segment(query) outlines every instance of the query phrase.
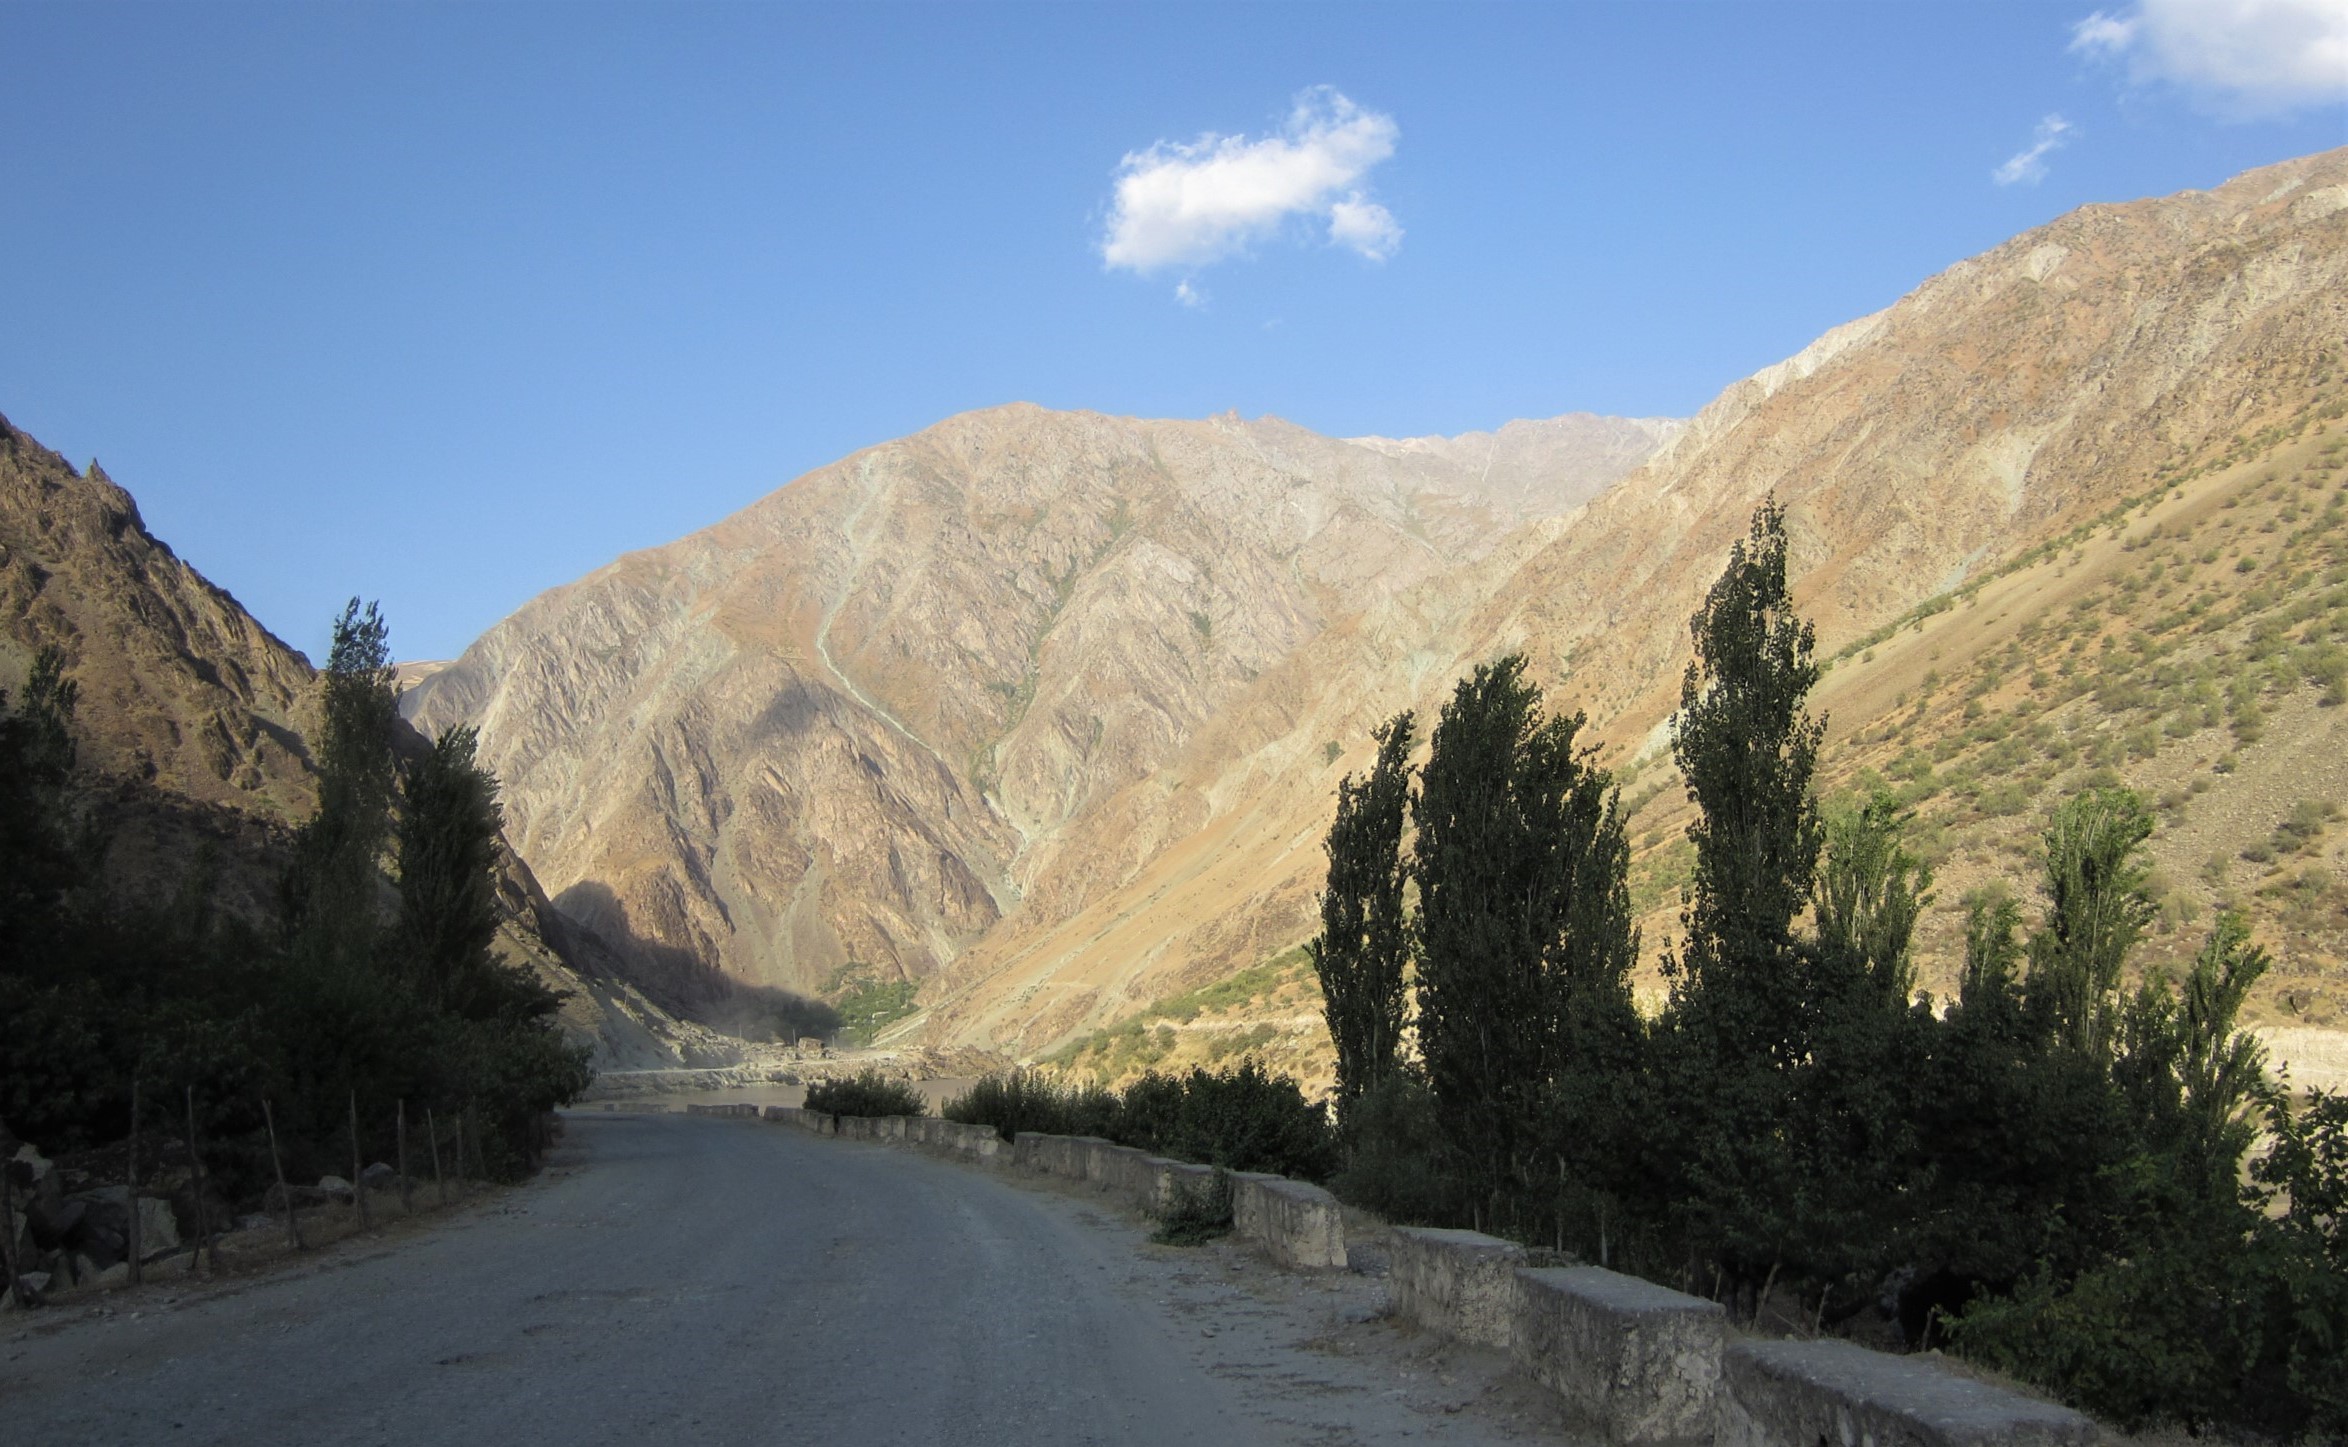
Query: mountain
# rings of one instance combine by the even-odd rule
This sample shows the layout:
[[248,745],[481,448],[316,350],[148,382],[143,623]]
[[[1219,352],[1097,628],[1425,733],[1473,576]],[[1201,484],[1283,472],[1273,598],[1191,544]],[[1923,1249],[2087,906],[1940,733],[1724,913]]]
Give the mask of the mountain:
[[[1759,499],[1788,506],[1799,597],[1828,654],[2045,565],[2069,568],[2148,499],[2213,506],[2278,447],[2322,447],[2348,389],[2348,151],[2249,172],[2213,190],[2077,211],[1968,261],[1727,390],[1686,425],[1568,417],[1459,439],[1326,439],[1277,421],[1146,422],[1016,407],[966,415],[815,472],[716,527],[541,596],[416,689],[419,722],[476,721],[511,794],[517,843],[571,913],[642,949],[680,951],[746,979],[810,987],[854,961],[925,980],[907,1035],[1041,1053],[1148,1020],[1152,1040],[1195,1025],[1310,1057],[1318,1031],[1293,946],[1310,933],[1332,791],[1380,719],[1405,706],[1430,713],[1475,661],[1522,649],[1558,707],[1583,710],[1630,782],[1651,956],[1672,919],[1676,789],[1662,745],[1687,653],[1687,620]],[[1994,693],[1919,711],[1910,636],[1829,676],[1834,783],[1891,763],[1881,728],[1917,712],[1903,749],[1996,748],[1973,733]],[[2029,728],[2104,730],[2091,699]],[[2027,645],[1995,654],[2007,684],[2031,674]],[[2054,782],[2083,780],[2102,747],[2082,744]],[[1869,684],[1896,656],[1914,684]],[[2228,638],[2266,625],[2229,610]]]
[[[93,463],[81,471],[0,417],[0,686],[18,690],[34,656],[47,645],[61,648],[79,691],[74,730],[92,819],[105,843],[106,876],[119,891],[168,895],[208,851],[228,908],[255,920],[269,916],[295,825],[316,806],[316,779],[304,732],[313,723],[315,674],[308,662],[147,530],[131,496]],[[707,1063],[734,1059],[735,1044],[677,1019],[626,977],[603,944],[554,913],[521,860],[508,856],[499,883],[506,918],[498,949],[570,996],[562,1020],[608,1064]],[[680,981],[679,996],[698,1004],[709,994]]]
[[[928,979],[1011,916],[1064,917],[1117,879],[1065,850],[1109,800],[1154,781],[1203,726],[1249,699],[1306,645],[1397,595],[1489,553],[1528,523],[1569,512],[1678,430],[1675,423],[1574,416],[1463,439],[1337,441],[1273,419],[1149,422],[1017,405],[964,415],[808,475],[703,533],[623,560],[531,602],[411,693],[411,716],[426,730],[475,721],[506,790],[517,843],[567,912],[644,952],[681,951],[759,984],[812,989],[852,964]],[[1155,848],[1170,815],[1125,841],[1136,858]]]
[[[935,1033],[1037,1050],[1270,956],[1309,935],[1334,775],[1314,770],[1322,740],[1342,740],[1359,768],[1375,721],[1405,706],[1430,712],[1473,662],[1521,648],[1558,707],[1585,710],[1617,765],[1660,751],[1688,652],[1687,622],[1756,504],[1772,493],[1789,508],[1798,596],[1828,650],[2064,531],[2258,429],[2318,412],[2343,396],[2342,338],[2348,330],[2348,150],[2250,172],[2210,192],[2080,210],[1943,272],[1886,310],[1837,328],[1793,357],[1730,387],[1653,457],[1572,518],[1528,527],[1484,558],[1395,593],[1302,650],[1194,738],[1152,783],[1105,802],[1071,852],[1098,862],[1134,859],[1124,842],[1157,827],[1168,842],[1082,911],[1014,920],[964,957],[926,1024]],[[1651,952],[1670,913],[1649,919]]]

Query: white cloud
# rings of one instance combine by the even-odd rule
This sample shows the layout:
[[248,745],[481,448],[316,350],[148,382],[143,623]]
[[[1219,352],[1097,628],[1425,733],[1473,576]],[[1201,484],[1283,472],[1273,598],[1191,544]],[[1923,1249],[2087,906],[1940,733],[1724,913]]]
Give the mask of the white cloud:
[[2074,25],[2070,50],[2093,58],[2123,63],[2136,82],[2173,82],[2222,112],[2248,117],[2348,99],[2348,5],[2338,0],[2141,0],[2118,12],[2096,12]]
[[1368,199],[1361,185],[1368,172],[1393,154],[1399,131],[1391,117],[1361,108],[1331,87],[1317,87],[1300,95],[1280,133],[1255,139],[1208,133],[1189,143],[1163,141],[1123,157],[1115,182],[1114,205],[1101,250],[1106,265],[1145,274],[1173,267],[1200,267],[1227,257],[1303,218],[1325,221],[1329,241],[1377,261],[1392,255],[1403,230],[1386,208]]
[[1191,280],[1185,279],[1178,283],[1175,294],[1177,299],[1185,306],[1195,308],[1203,306],[1207,299],[1203,291],[1193,286]]
[[1356,192],[1330,206],[1329,237],[1332,243],[1347,246],[1372,260],[1382,261],[1391,256],[1401,240],[1402,230],[1389,210]]
[[2066,144],[2076,129],[2059,114],[2050,114],[2042,119],[2036,128],[2032,145],[2008,159],[1992,172],[1992,179],[2002,187],[2024,182],[2035,185],[2048,173],[2044,158],[2051,152]]

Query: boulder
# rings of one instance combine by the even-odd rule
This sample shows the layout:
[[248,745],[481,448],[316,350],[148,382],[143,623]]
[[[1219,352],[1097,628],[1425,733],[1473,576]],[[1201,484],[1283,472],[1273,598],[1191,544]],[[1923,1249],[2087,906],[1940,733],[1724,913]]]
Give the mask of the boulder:
[[58,1193],[54,1165],[28,1142],[18,1145],[5,1164],[12,1187],[19,1197],[35,1198],[44,1194],[53,1196]]
[[59,1250],[68,1244],[87,1209],[87,1203],[80,1200],[36,1196],[28,1202],[25,1214],[27,1233],[37,1249],[46,1252]]
[[181,1240],[175,1215],[169,1201],[153,1197],[141,1197],[138,1201],[140,1228],[140,1248],[143,1258],[148,1259],[177,1248]]
[[378,1193],[394,1191],[398,1188],[398,1174],[390,1164],[377,1162],[367,1166],[361,1173],[358,1186],[367,1191]]
[[79,1217],[62,1244],[92,1261],[100,1271],[128,1259],[130,1196],[126,1186],[109,1186],[79,1193],[68,1199],[68,1205],[80,1205]]
[[344,1178],[334,1175],[326,1175],[319,1179],[316,1189],[320,1196],[327,1200],[347,1204],[352,1200],[354,1192],[351,1182]]
[[28,1304],[38,1305],[44,1300],[53,1277],[51,1273],[44,1271],[27,1271],[19,1274],[18,1282],[20,1290]]

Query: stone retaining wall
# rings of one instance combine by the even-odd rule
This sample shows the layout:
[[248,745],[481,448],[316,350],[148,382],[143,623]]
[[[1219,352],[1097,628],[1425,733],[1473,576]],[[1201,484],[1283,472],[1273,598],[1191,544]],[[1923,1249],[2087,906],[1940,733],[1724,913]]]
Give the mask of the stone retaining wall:
[[1526,1263],[1523,1246],[1472,1231],[1429,1228],[1395,1227],[1390,1284],[1394,1311],[1427,1330],[1506,1351],[1511,1348],[1517,1304],[1516,1271]]
[[1598,1267],[1517,1269],[1511,1352],[1522,1368],[1565,1400],[1571,1410],[1621,1447],[1704,1447],[1714,1436],[1726,1333],[1726,1315],[1721,1305]]
[[1959,1375],[1931,1358],[1890,1356],[1838,1341],[1734,1341],[1720,1305],[1598,1267],[1529,1269],[1520,1246],[1478,1233],[1405,1227],[1394,1230],[1391,1296],[1396,1314],[1432,1332],[1509,1350],[1525,1373],[1557,1393],[1586,1427],[1613,1447],[2087,1447],[2100,1439],[2097,1425],[2082,1415]]
[[2096,1423],[2080,1414],[1955,1374],[1927,1358],[1890,1356],[1836,1340],[1756,1341],[1737,1342],[1727,1349],[1716,1444],[1720,1447],[1815,1447],[1816,1443],[1878,1444],[1882,1447],[2087,1447],[2100,1439]]
[[1347,1261],[1342,1205],[1324,1189],[1307,1183],[1252,1173],[1233,1173],[1234,1234],[1257,1245],[1271,1259],[1287,1268],[1307,1270],[1346,1269]]
[[[2089,1447],[2101,1439],[2095,1423],[2079,1414],[1964,1377],[1928,1358],[1890,1356],[1838,1341],[1734,1341],[1720,1305],[1598,1267],[1530,1268],[1523,1247],[1476,1232],[1402,1227],[1393,1229],[1391,1299],[1395,1314],[1432,1332],[1509,1352],[1527,1375],[1547,1386],[1609,1447]],[[691,1115],[762,1118],[822,1134],[909,1145],[986,1165],[1005,1165],[1090,1186],[1141,1213],[1164,1217],[1184,1194],[1211,1189],[1215,1171],[1093,1138],[1026,1134],[1007,1144],[992,1128],[930,1118],[836,1116],[799,1108],[691,1105]],[[1235,1236],[1292,1270],[1346,1268],[1343,1208],[1327,1192],[1306,1183],[1255,1173],[1230,1173]]]

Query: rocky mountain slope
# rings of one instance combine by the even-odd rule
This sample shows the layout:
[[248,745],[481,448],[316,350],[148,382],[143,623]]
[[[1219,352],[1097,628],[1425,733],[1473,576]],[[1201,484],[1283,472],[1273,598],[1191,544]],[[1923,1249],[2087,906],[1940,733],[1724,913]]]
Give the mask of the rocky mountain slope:
[[1464,439],[1337,441],[1273,419],[1152,422],[1014,406],[965,415],[813,473],[707,531],[622,561],[532,602],[412,693],[412,716],[426,729],[477,720],[488,759],[505,781],[516,841],[566,910],[645,954],[680,951],[762,984],[813,988],[852,962],[911,978],[929,978],[1010,917],[1066,918],[1175,836],[1176,814],[1141,821],[1105,869],[1089,821],[1129,789],[1149,787],[1200,730],[1249,699],[1307,645],[1403,592],[1489,554],[1530,520],[1565,514],[1678,430],[1674,423],[1575,416]]
[[[2309,417],[2348,391],[2348,152],[2332,152],[2252,172],[2212,191],[2078,211],[1942,273],[1887,310],[1836,329],[1796,356],[1729,388],[1658,454],[1571,519],[1532,525],[1482,559],[1389,595],[1269,672],[1151,779],[1101,804],[1066,850],[1120,881],[1061,919],[1038,913],[1012,920],[965,956],[923,1026],[938,1034],[1040,1048],[1271,956],[1309,934],[1334,777],[1362,760],[1374,721],[1405,705],[1429,710],[1474,661],[1522,648],[1560,707],[1586,709],[1617,765],[1659,752],[1687,652],[1686,621],[1757,501],[1772,493],[1789,507],[1799,594],[1827,650],[2071,528],[2263,428]],[[1350,750],[1332,770],[1319,767],[1328,739]]]
[[[59,646],[80,692],[75,718],[79,761],[90,781],[88,805],[105,841],[107,874],[121,890],[168,894],[208,848],[230,907],[257,919],[270,911],[293,825],[316,808],[315,778],[303,733],[312,723],[314,673],[308,663],[146,530],[132,498],[94,463],[82,472],[0,417],[0,686],[16,691],[40,648]],[[573,1035],[596,1043],[603,1062],[645,1064],[731,1060],[735,1048],[703,1027],[678,1021],[625,976],[601,944],[555,915],[520,859],[509,859],[500,886],[508,917],[499,948],[572,996],[563,1016]]]
[[[1653,949],[1670,917],[1666,721],[1686,657],[1686,620],[1757,501],[1770,493],[1789,506],[1800,594],[1828,653],[2079,528],[2264,438],[2305,435],[2348,390],[2348,151],[2265,167],[2213,190],[2075,212],[1965,263],[1726,391],[1686,426],[1568,418],[1459,439],[1325,439],[1275,421],[1142,422],[1019,407],[969,415],[824,468],[703,534],[622,561],[533,602],[416,690],[419,722],[478,721],[511,794],[518,844],[572,912],[650,949],[715,961],[742,978],[808,986],[853,960],[927,979],[906,1036],[1042,1053],[1263,964],[1261,993],[1212,1002],[1237,1034],[1313,1036],[1288,950],[1309,933],[1331,793],[1379,719],[1404,706],[1430,710],[1473,662],[1520,648],[1561,707],[1587,709],[1612,763],[1632,769]],[[1837,738],[1881,726],[1868,707],[1835,702]],[[1860,700],[1871,660],[1854,656],[1831,681]]]

